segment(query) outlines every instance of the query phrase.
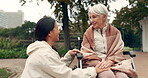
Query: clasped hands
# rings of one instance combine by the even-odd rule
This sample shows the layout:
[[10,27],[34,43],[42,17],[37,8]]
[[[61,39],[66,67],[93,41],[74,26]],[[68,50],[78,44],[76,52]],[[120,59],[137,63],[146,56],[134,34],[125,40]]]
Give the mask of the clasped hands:
[[[95,68],[97,73],[99,73],[103,71],[109,70],[112,64],[113,66],[114,62],[110,60],[102,60],[101,62],[99,61],[97,62]],[[69,54],[72,56],[76,54],[76,53],[80,53],[84,55],[85,54],[77,49],[72,49],[74,50],[69,50]],[[86,58],[90,58],[88,57],[94,58],[96,57],[91,57],[91,55],[93,55],[93,53],[86,56],[84,57]]]
[[[91,61],[88,63],[92,63],[92,67],[94,63],[97,73],[100,73],[104,71],[110,70],[110,68],[114,63],[114,62],[110,60],[105,60],[99,61],[95,60],[97,61]],[[86,56],[83,58],[87,59],[85,58],[94,59],[99,57],[96,55],[90,55]]]

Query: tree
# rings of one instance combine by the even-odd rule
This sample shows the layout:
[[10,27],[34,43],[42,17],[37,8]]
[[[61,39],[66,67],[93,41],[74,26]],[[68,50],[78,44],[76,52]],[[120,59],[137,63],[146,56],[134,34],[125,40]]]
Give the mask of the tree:
[[[142,40],[141,38],[142,30],[140,26],[139,21],[145,17],[148,16],[148,1],[146,0],[131,0],[129,1],[130,3],[131,4],[123,8],[119,11],[114,12],[118,15],[115,18],[115,20],[113,22],[114,25],[122,31],[121,33],[124,33],[124,39],[125,45],[131,47],[136,47],[140,48],[141,46],[141,42],[142,44],[141,40]],[[124,29],[124,32],[123,31],[122,29]],[[130,7],[132,8],[129,8]]]
[[[25,21],[24,25],[23,23],[21,27],[17,27],[16,30],[18,30],[17,33],[19,32],[20,33],[19,37],[24,39],[34,39],[36,37],[34,37],[34,33],[35,25],[36,23],[28,21]],[[22,32],[22,30],[23,30],[23,31]],[[33,37],[33,38],[32,38],[32,37]]]
[[[57,20],[62,20],[63,24],[64,34],[64,39],[65,49],[70,49],[70,39],[69,35],[70,37],[69,32],[69,27],[68,29],[69,25],[69,22],[68,24],[69,19],[68,15],[67,4],[69,4],[70,1],[68,0],[48,0],[49,4],[50,2],[52,6],[55,5],[55,9],[54,12],[55,16],[59,19]],[[22,4],[23,6],[26,2],[26,0],[21,0],[19,1],[24,3]],[[62,14],[58,14],[61,13],[62,12]],[[38,1],[40,0],[38,0],[36,0]],[[44,0],[41,0],[42,1]]]
[[[8,37],[20,39],[29,39],[27,40],[32,39],[34,38],[34,31],[35,27],[34,29],[35,25],[35,23],[33,22],[27,21],[26,20],[24,24],[21,25],[23,26],[19,26],[15,28],[4,29],[0,29],[0,35],[3,37]],[[32,38],[32,37],[33,37],[33,38]]]

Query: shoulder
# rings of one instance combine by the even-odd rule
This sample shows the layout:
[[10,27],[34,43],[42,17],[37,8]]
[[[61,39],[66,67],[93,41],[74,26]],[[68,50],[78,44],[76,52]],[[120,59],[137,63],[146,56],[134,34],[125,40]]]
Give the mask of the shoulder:
[[84,35],[89,34],[91,34],[93,30],[93,27],[91,26],[85,31]]
[[42,51],[44,50],[38,50],[38,51],[32,54],[28,57],[26,62],[30,65],[28,66],[38,66],[36,67],[46,65],[48,63],[54,62],[55,60],[59,60],[58,55],[55,55],[57,54],[51,51],[53,50],[47,50],[49,51],[46,50]]
[[110,24],[108,24],[109,27],[117,31],[119,31],[116,27]]
[[114,26],[110,24],[108,24],[108,26],[107,30],[111,32],[121,33],[120,32],[115,26]]
[[110,24],[109,23],[106,31],[106,35],[109,36],[111,36],[121,34],[119,30],[115,27]]

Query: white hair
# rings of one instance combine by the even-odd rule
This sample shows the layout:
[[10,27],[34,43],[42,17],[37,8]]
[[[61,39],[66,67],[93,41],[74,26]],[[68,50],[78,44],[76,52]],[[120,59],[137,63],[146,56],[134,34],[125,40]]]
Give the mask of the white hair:
[[[106,6],[100,3],[98,4],[97,4],[89,8],[88,15],[90,13],[94,13],[100,15],[100,17],[103,17],[101,16],[105,14],[108,18],[108,11]],[[107,23],[107,18],[106,21]]]
[[88,12],[98,14],[104,14],[108,15],[108,11],[106,6],[102,4],[97,4],[95,5],[91,7],[90,7]]

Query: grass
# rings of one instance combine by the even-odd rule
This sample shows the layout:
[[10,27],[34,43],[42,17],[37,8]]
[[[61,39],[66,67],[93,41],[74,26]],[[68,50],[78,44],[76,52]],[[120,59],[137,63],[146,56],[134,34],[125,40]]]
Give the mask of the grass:
[[133,51],[133,48],[128,47],[124,47],[124,51]]
[[8,72],[7,69],[0,69],[0,78],[9,78],[7,77],[11,76],[12,73]]
[[142,51],[142,49],[140,48],[136,48],[124,47],[124,51]]

